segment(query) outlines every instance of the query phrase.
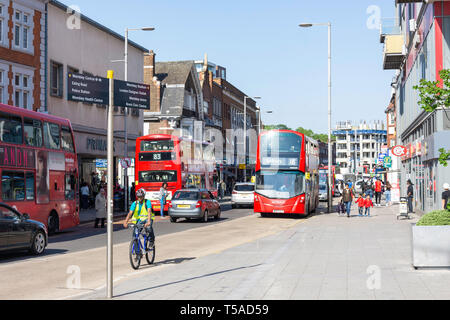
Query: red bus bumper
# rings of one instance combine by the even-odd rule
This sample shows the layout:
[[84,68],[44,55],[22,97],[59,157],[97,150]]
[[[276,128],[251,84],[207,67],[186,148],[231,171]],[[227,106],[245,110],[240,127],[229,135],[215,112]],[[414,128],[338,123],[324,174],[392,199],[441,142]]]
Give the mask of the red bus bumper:
[[287,214],[293,214],[306,215],[305,210],[305,196],[304,194],[294,198],[283,200],[285,199],[270,199],[263,196],[255,193],[254,206],[254,213],[264,213]]

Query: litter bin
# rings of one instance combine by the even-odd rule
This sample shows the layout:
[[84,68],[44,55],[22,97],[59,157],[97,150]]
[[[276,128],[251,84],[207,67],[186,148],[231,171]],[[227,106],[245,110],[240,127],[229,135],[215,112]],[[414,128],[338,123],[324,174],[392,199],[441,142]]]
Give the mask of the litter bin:
[[401,197],[400,200],[399,215],[397,215],[397,219],[398,221],[399,217],[405,217],[409,219],[410,219],[408,212],[408,207],[407,205],[408,201],[407,197]]

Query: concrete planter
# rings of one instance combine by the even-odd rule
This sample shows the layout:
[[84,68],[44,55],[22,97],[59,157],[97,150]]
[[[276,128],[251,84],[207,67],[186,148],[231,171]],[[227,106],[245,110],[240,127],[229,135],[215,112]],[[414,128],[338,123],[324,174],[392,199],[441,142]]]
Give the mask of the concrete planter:
[[412,251],[413,265],[415,268],[422,267],[450,267],[450,226],[420,226],[412,225]]

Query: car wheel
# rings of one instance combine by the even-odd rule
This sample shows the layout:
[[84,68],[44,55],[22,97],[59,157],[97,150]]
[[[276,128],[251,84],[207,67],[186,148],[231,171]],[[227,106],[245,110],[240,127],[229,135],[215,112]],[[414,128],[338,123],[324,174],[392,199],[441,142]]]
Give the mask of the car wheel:
[[174,223],[178,222],[177,221],[177,218],[173,217],[170,217],[170,221]]
[[46,241],[44,232],[43,231],[39,231],[34,235],[30,250],[31,253],[35,255],[39,255],[43,253],[46,245]]
[[202,221],[206,223],[208,222],[208,212],[206,209],[203,216],[203,220]]
[[236,207],[236,205],[234,204],[232,204],[232,209],[235,209]]

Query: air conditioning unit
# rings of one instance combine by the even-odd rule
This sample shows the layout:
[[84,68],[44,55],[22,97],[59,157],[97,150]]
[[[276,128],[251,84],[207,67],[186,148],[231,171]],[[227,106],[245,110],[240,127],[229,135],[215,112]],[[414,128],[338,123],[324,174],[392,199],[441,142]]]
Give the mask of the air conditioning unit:
[[416,19],[410,19],[409,24],[410,28],[410,32],[415,32],[417,28],[417,23]]

